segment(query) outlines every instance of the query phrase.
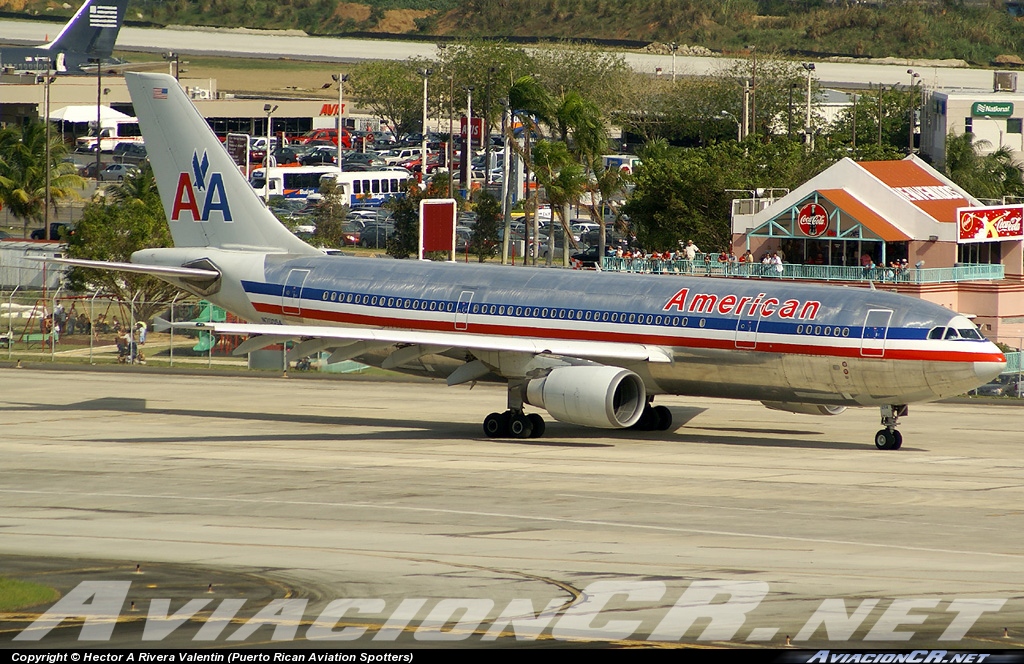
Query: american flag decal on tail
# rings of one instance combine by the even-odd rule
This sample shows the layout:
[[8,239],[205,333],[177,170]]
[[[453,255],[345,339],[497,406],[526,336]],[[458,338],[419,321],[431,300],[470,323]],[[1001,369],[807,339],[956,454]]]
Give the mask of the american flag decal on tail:
[[153,88],[153,99],[168,99],[168,88]]
[[117,28],[118,24],[117,7],[110,5],[92,5],[89,9],[89,26],[95,28]]

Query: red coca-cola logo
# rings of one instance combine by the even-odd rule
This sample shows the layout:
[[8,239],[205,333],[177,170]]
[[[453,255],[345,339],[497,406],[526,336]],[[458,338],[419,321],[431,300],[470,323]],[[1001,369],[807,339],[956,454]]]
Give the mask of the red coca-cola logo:
[[823,206],[815,203],[810,203],[800,209],[798,217],[798,224],[801,232],[806,235],[812,237],[817,237],[823,235],[828,229],[829,222],[827,212]]

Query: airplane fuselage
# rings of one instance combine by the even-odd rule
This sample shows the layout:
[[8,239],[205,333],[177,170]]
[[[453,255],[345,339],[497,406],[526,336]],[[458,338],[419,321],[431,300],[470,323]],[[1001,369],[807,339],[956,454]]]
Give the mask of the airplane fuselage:
[[[957,395],[1000,373],[1006,360],[995,345],[982,338],[964,338],[976,329],[969,321],[938,305],[893,293],[856,288],[799,284],[782,280],[639,275],[486,265],[336,257],[253,256],[244,252],[203,251],[215,264],[247,262],[249,266],[231,265],[225,273],[245,275],[209,299],[253,322],[374,327],[501,336],[640,344],[665,349],[671,362],[612,361],[641,375],[649,393],[713,396],[835,406],[860,406],[924,401]],[[465,359],[460,351],[447,363],[439,359],[406,367],[407,371],[445,375]],[[500,353],[474,353],[503,378],[516,378],[502,369]],[[177,255],[169,262],[183,264]]]

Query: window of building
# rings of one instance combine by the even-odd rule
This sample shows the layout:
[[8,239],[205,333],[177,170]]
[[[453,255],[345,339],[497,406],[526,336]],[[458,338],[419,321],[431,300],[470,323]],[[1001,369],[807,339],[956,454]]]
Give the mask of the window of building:
[[958,253],[957,262],[963,264],[997,264],[1001,263],[1001,242],[983,242],[977,243],[962,244],[958,245]]
[[973,117],[966,117],[964,120],[964,127],[965,133],[973,133]]
[[1006,122],[1007,124],[1007,133],[1014,134],[1020,134],[1024,133],[1024,118],[1008,118]]

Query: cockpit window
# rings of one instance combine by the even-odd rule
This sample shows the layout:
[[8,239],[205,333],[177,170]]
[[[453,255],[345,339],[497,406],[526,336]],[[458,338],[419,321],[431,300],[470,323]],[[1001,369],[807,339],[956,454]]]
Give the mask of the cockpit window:
[[943,337],[945,328],[941,327],[936,327],[931,329],[928,335],[928,339],[942,339]]
[[979,340],[983,338],[977,330],[973,328],[966,329],[958,329],[961,338],[966,339]]
[[945,335],[945,339],[949,340],[952,339],[958,339],[959,335],[956,329],[951,327],[946,329]]

